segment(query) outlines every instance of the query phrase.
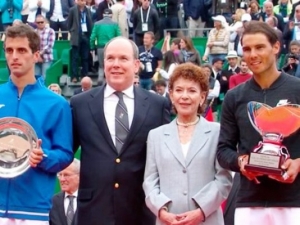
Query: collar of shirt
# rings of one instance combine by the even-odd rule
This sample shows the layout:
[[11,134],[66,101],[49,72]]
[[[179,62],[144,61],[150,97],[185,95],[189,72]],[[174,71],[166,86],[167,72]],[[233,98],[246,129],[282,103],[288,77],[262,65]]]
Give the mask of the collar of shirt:
[[[111,85],[106,84],[106,86],[104,92],[104,98],[108,98],[109,97],[117,91],[110,86]],[[128,98],[130,98],[134,99],[134,89],[132,84],[130,87],[122,91]]]
[[[76,199],[78,195],[78,190],[77,190],[72,194],[73,197],[74,195]],[[72,195],[65,192],[65,200],[68,196]]]
[[219,72],[217,71],[213,68],[212,69],[213,73],[215,77],[216,78]]
[[228,68],[228,72],[231,68],[232,71],[235,71],[237,68],[237,66],[236,66],[233,68],[229,66]]

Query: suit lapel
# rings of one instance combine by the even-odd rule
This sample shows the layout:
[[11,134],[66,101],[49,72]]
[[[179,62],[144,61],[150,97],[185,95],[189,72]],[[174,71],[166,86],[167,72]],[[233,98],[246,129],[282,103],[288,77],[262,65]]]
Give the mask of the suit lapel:
[[199,122],[196,126],[194,132],[190,145],[186,158],[186,165],[188,166],[197,153],[201,150],[207,141],[208,139],[208,135],[207,135],[210,131],[209,123],[202,117],[200,117],[200,121]]
[[58,212],[60,219],[60,221],[63,221],[63,224],[61,225],[67,225],[66,212],[65,214],[64,202],[65,192],[61,192],[59,195],[59,202],[58,207],[59,205]]
[[134,138],[143,125],[145,118],[146,118],[149,107],[149,103],[147,100],[148,96],[144,94],[143,90],[134,87],[134,114],[132,124],[131,124],[129,132],[125,142],[121,150],[121,153],[125,150]]
[[181,148],[181,146],[178,134],[178,130],[176,124],[176,120],[173,120],[167,127],[167,129],[165,129],[164,136],[165,137],[164,140],[165,144],[170,151],[183,167],[186,167],[183,154]]
[[99,129],[100,133],[102,133],[102,134],[109,145],[110,145],[111,149],[114,149],[117,153],[117,151],[111,137],[106,121],[104,113],[104,91],[105,87],[104,85],[100,87],[102,88],[97,89],[99,90],[91,95],[92,99],[89,102],[89,107],[93,118]]

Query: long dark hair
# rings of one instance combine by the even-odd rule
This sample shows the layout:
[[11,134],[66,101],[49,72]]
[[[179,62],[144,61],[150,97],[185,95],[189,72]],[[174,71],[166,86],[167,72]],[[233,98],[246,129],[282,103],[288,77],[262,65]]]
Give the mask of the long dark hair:
[[173,51],[167,51],[164,56],[164,67],[166,71],[168,71],[171,64],[174,63],[178,63],[178,60],[177,55],[176,57]]

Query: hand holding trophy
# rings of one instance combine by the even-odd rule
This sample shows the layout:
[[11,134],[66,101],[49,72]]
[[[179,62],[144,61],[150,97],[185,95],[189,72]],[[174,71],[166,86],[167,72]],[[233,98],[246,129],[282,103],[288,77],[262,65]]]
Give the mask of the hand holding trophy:
[[39,146],[37,146],[38,142],[37,136],[34,130],[28,123],[21,119],[13,117],[6,117],[1,119],[0,120],[0,177],[5,178],[12,178],[21,175],[29,169],[30,165],[33,166],[38,161],[30,160],[31,156],[29,156],[34,154],[34,150],[38,152],[39,155]]
[[[247,106],[249,118],[253,126],[262,136],[262,140],[251,152],[244,167],[247,172],[255,174],[267,175],[271,178],[283,182],[289,179],[290,174],[285,173],[289,166],[297,167],[291,159],[287,148],[282,143],[283,139],[295,132],[300,128],[300,105],[287,104],[278,106],[273,108],[265,104],[257,102],[249,102]],[[295,176],[291,181],[292,182],[294,180]],[[295,169],[298,173],[297,169]]]

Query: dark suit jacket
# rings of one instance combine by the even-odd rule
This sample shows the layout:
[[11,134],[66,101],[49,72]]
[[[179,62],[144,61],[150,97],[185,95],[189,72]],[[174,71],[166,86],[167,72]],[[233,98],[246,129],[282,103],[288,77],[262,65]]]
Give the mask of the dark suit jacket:
[[[229,89],[229,80],[230,76],[234,74],[233,72],[229,71],[228,68],[226,70],[222,70],[220,76],[217,76],[217,79],[220,83],[220,93],[224,93],[225,95]],[[240,73],[240,69],[241,68],[237,67],[234,72],[235,72],[235,74]],[[226,79],[223,79],[223,77],[226,77]]]
[[96,15],[97,21],[102,20],[103,18],[103,14],[105,9],[108,9],[108,5],[107,0],[102,1],[101,4],[100,2],[96,11]]
[[78,88],[74,90],[74,95],[78,94],[83,92],[82,89],[83,88]]
[[[50,211],[49,220],[49,225],[67,225],[67,221],[64,206],[64,200],[65,192],[61,192],[53,196],[52,201],[52,207]],[[77,212],[76,210],[72,224],[75,225],[77,224],[76,218],[77,216]]]
[[299,4],[300,6],[300,2],[299,1],[295,3],[294,2],[292,9],[292,11],[289,17],[289,20],[294,20],[295,9]]
[[[79,44],[81,35],[78,34],[80,34],[81,18],[81,14],[78,6],[76,5],[72,7],[69,12],[68,23],[68,29],[70,33],[71,36],[70,41],[71,46],[78,46]],[[92,30],[93,27],[93,23],[91,13],[90,11],[86,6],[84,10],[86,15],[87,31],[87,36],[90,37]]]
[[112,140],[105,118],[103,108],[105,86],[100,86],[71,98],[71,104],[73,115],[74,149],[81,145],[81,160],[80,181],[78,197],[78,225],[86,224],[91,225],[155,225],[155,217],[145,205],[145,196],[142,187],[146,157],[146,142],[149,131],[159,126],[169,122],[170,118],[167,100],[140,88],[134,88],[134,100],[135,108],[132,124],[129,133],[121,151],[118,153]]
[[[285,25],[283,17],[281,15],[274,13],[275,18],[276,17],[278,22],[277,27],[279,30],[283,32],[284,30]],[[263,11],[262,16],[262,18],[265,23],[265,21],[266,15]]]

